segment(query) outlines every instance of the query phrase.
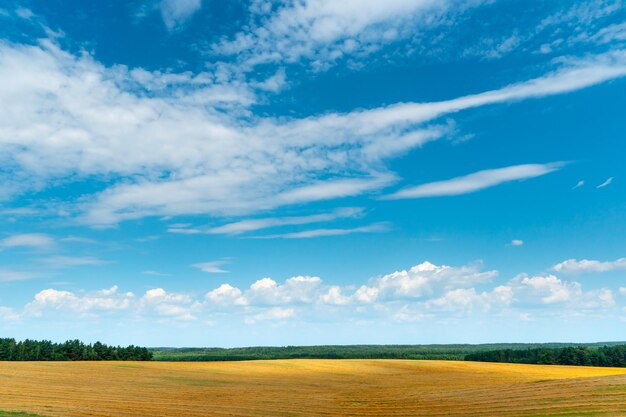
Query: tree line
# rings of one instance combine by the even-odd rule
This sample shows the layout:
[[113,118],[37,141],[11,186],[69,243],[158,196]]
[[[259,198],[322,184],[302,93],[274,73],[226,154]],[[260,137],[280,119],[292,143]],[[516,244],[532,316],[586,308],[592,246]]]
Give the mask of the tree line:
[[86,344],[78,340],[70,340],[63,343],[55,343],[46,340],[40,341],[26,339],[19,342],[12,338],[0,338],[0,361],[97,361],[101,360],[124,361],[152,361],[152,352],[146,348],[132,345],[125,347],[111,346],[98,342],[91,344]]
[[610,367],[626,367],[626,345],[620,345],[616,346],[611,346],[593,347],[583,346],[556,348],[536,348],[519,350],[505,349],[477,352],[471,353],[465,356],[465,360],[470,361],[493,362],[501,362],[531,364],[568,365]]
[[[399,345],[328,345],[306,346],[269,346],[222,348],[153,348],[154,361],[227,361],[250,360],[287,359],[384,359],[435,360],[464,360],[467,355],[481,352],[511,350],[533,349],[538,348],[547,349],[580,346],[575,344],[558,343],[525,344],[521,343],[495,343],[478,345],[464,344]],[[583,344],[582,346],[593,348],[601,346],[612,346],[625,344],[623,342],[601,342],[603,343]]]
[[440,347],[409,345],[320,345],[316,346],[290,346],[272,347],[268,346],[225,348],[154,348],[154,361],[179,361],[190,362],[260,360],[285,359],[429,359],[462,360],[467,353],[473,352],[463,345]]

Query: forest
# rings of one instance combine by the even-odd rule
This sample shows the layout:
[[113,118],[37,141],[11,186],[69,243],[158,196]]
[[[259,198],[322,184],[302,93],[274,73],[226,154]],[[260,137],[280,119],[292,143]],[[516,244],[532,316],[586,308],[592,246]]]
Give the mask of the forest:
[[29,339],[18,341],[12,338],[0,338],[0,361],[152,361],[170,361],[193,362],[287,359],[400,359],[423,360],[459,360],[485,362],[502,362],[528,364],[593,366],[608,367],[626,367],[626,345],[622,342],[587,344],[492,344],[472,345],[468,344],[446,345],[340,345],[218,348],[149,348],[131,345],[126,347],[108,345],[98,342],[88,345],[78,340],[71,340],[61,343],[55,343],[46,340],[38,341]]
[[592,366],[607,367],[626,367],[626,345],[618,345],[614,346],[602,346],[598,347],[582,346],[571,346],[559,348],[546,348],[546,347],[517,350],[513,349],[501,349],[488,351],[476,352],[466,355],[465,360],[470,361],[493,362],[503,362],[529,364],[564,365]]
[[70,340],[63,343],[55,343],[45,340],[41,341],[29,340],[17,341],[12,338],[0,338],[0,361],[97,361],[102,360],[125,361],[150,361],[154,355],[148,348],[130,345],[126,347],[110,346],[97,342],[93,344],[86,344],[78,340]]
[[[539,344],[514,344],[483,344],[475,345],[469,344],[405,345],[329,345],[307,346],[282,346],[270,347],[266,346],[226,348],[153,348],[154,360],[161,361],[225,361],[248,360],[288,359],[402,359],[425,360],[463,360],[471,354],[496,351],[519,351],[532,348],[539,349],[556,349],[577,346],[572,344],[557,343]],[[609,343],[586,344],[591,349],[606,345],[615,345],[622,342],[607,342]]]

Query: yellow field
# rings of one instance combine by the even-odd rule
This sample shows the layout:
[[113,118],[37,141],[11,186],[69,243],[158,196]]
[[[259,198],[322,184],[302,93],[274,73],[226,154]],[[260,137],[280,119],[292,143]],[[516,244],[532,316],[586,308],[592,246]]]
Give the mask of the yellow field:
[[76,363],[36,363],[0,362],[0,411],[26,411],[46,416],[72,417],[77,416],[151,417],[166,416],[473,416],[626,416],[626,369],[477,363],[470,362],[373,360],[281,360],[275,361],[200,363],[140,363],[98,362]]

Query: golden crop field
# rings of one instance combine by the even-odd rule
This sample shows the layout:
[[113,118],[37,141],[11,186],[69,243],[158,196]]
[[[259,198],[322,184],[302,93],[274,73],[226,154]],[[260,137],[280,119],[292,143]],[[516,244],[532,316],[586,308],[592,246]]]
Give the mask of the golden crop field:
[[84,416],[146,417],[185,416],[433,416],[626,416],[626,369],[435,361],[372,360],[277,360],[273,361],[193,363],[135,362],[59,362],[39,363],[0,362],[0,410],[34,413],[44,416],[75,417]]

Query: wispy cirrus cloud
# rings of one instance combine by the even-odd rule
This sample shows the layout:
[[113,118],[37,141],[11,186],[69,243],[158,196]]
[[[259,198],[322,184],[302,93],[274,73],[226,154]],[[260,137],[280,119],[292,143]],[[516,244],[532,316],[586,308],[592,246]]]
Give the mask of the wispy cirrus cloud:
[[390,227],[389,223],[385,222],[380,222],[369,225],[351,228],[324,228],[279,234],[256,236],[254,238],[263,239],[306,239],[322,237],[336,236],[340,236],[363,233],[376,233],[388,231]]
[[614,177],[610,177],[602,183],[597,186],[596,188],[598,189],[606,187],[612,184]]
[[55,240],[50,235],[39,233],[24,233],[10,236],[1,240],[0,241],[0,248],[31,248],[40,249],[49,248],[55,245]]
[[392,0],[383,3],[375,0],[304,0],[295,2],[280,2],[273,6],[262,2],[253,3],[251,19],[254,23],[235,35],[213,46],[214,52],[227,55],[236,55],[240,63],[251,68],[259,64],[276,63],[293,63],[305,58],[316,69],[326,68],[345,56],[361,56],[369,54],[385,45],[408,37],[416,33],[445,23],[448,16],[457,14],[486,2],[478,0]]
[[471,193],[512,181],[522,180],[542,176],[560,169],[564,163],[550,163],[548,164],[531,164],[519,165],[496,169],[485,170],[448,180],[429,183],[403,189],[382,198],[386,199],[404,199],[459,195]]
[[191,266],[204,272],[211,273],[228,273],[229,271],[222,268],[222,266],[230,262],[226,260],[215,260],[217,261],[202,262],[191,265]]
[[303,216],[284,217],[249,219],[207,228],[200,228],[188,227],[191,225],[175,225],[168,228],[169,233],[192,234],[218,234],[237,235],[264,229],[284,226],[301,225],[316,223],[333,221],[338,219],[359,217],[363,215],[364,211],[362,208],[339,208],[330,213],[326,213]]
[[169,276],[169,274],[167,274],[152,270],[145,270],[141,272],[142,275],[159,276]]
[[165,24],[168,29],[171,30],[183,24],[195,14],[202,6],[202,0],[161,0],[160,5],[159,5],[162,17]]
[[52,256],[44,258],[40,259],[41,262],[50,267],[55,268],[69,268],[81,266],[90,266],[103,265],[111,262],[90,256]]
[[31,272],[14,270],[0,269],[0,282],[11,282],[29,280],[41,277],[41,274]]
[[[67,201],[67,209],[82,222],[95,226],[107,226],[142,217],[202,214],[215,216],[252,214],[285,206],[376,193],[400,179],[387,168],[389,161],[409,151],[446,136],[450,128],[432,123],[439,118],[470,108],[568,93],[626,75],[626,52],[616,51],[579,60],[564,61],[559,68],[540,77],[487,92],[431,103],[403,103],[366,110],[290,119],[241,116],[237,110],[223,112],[229,106],[247,106],[246,101],[223,102],[214,95],[215,82],[210,75],[169,74],[117,67],[105,67],[87,54],[76,56],[65,52],[48,40],[36,46],[0,43],[0,99],[13,105],[1,114],[0,159],[13,174],[5,179],[12,194],[4,197],[10,199],[21,192],[44,189],[49,182],[72,178],[102,179],[104,191]],[[150,95],[136,92],[137,85],[150,91]],[[83,77],[90,77],[94,82],[82,83]]]

